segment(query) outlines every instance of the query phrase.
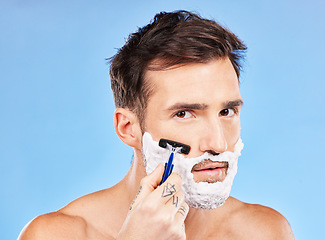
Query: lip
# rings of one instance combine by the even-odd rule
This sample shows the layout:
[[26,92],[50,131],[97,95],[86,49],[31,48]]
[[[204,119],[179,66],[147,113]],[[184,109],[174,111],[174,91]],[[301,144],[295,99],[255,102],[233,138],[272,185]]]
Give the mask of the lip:
[[198,164],[194,165],[191,172],[193,173],[195,182],[211,182],[209,183],[218,182],[222,182],[225,178],[227,174],[228,164],[227,162],[214,162],[210,160],[205,160],[205,161]]
[[197,171],[212,170],[218,168],[228,168],[228,163],[226,162],[214,162],[210,160],[206,160],[193,166],[192,171]]

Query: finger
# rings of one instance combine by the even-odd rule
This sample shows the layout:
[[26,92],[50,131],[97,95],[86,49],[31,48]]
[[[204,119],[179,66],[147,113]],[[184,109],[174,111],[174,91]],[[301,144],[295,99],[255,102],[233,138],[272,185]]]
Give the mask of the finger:
[[183,225],[189,211],[189,206],[184,202],[182,202],[176,213],[175,218],[175,223],[179,225]]
[[157,201],[161,204],[165,204],[172,198],[174,194],[180,190],[182,182],[180,175],[176,173],[172,173],[167,179],[167,180],[148,196],[148,201]]
[[162,164],[159,164],[155,170],[151,173],[142,179],[140,183],[140,186],[136,195],[130,206],[129,210],[131,210],[135,208],[138,204],[140,202],[146,197],[153,191],[156,189],[160,182],[164,171],[164,168]]
[[181,206],[181,203],[182,205],[184,199],[184,195],[182,191],[178,191],[171,197],[165,205],[166,210],[174,215],[175,215]]

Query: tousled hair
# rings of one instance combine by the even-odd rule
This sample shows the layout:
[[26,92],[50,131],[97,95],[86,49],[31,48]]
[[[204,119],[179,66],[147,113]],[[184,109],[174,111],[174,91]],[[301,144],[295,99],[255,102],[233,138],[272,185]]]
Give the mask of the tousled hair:
[[156,15],[152,21],[146,26],[139,28],[137,32],[130,34],[124,46],[118,50],[118,53],[110,59],[110,69],[111,87],[113,92],[115,104],[117,108],[122,107],[134,111],[139,119],[142,129],[144,129],[144,118],[148,100],[153,91],[149,81],[146,81],[145,76],[146,71],[151,70],[163,70],[181,65],[192,63],[206,63],[214,59],[223,58],[228,57],[233,66],[239,79],[241,69],[241,61],[247,48],[245,45],[236,35],[220,25],[214,20],[205,19],[198,15],[187,11],[176,11],[174,12],[162,12]]

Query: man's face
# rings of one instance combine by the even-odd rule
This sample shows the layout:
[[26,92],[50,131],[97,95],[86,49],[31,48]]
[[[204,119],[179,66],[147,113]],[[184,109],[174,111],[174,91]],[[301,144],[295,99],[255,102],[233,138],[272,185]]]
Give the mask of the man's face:
[[[207,63],[190,64],[175,68],[163,71],[147,71],[146,78],[153,87],[154,90],[152,96],[148,99],[147,108],[145,119],[145,131],[150,133],[154,140],[158,142],[160,138],[165,138],[186,144],[191,146],[191,150],[187,157],[191,158],[200,156],[206,152],[217,153],[222,153],[226,151],[234,151],[234,147],[240,135],[240,112],[242,103],[237,76],[235,71],[229,59],[225,58],[211,61]],[[194,166],[192,170],[194,181],[199,182],[207,182],[222,181],[226,176],[227,166],[216,162],[210,162],[208,160],[203,164]]]

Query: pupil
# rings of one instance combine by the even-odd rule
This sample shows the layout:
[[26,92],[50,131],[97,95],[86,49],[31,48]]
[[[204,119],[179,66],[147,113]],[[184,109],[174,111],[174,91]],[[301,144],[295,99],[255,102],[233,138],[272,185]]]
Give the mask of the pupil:
[[179,116],[177,117],[183,118],[185,115],[185,111],[182,111],[177,114]]
[[226,109],[222,111],[224,112],[221,114],[225,116],[228,115],[229,111],[230,110]]

